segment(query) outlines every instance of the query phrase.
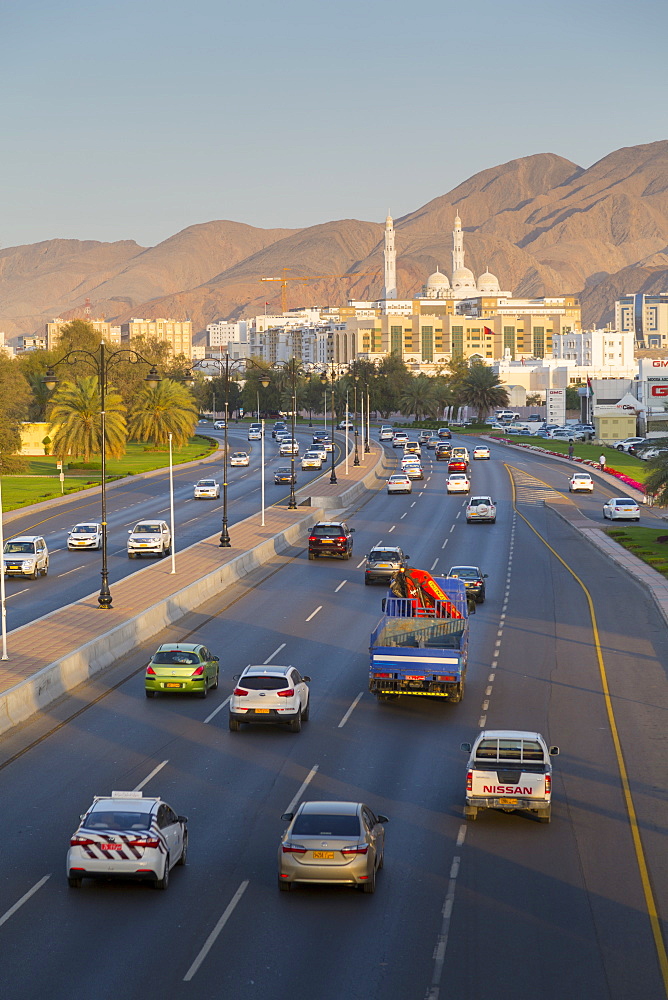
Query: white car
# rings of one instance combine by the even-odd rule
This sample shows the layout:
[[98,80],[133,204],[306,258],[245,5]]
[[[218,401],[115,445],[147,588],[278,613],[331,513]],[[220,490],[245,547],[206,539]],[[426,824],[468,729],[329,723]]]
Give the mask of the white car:
[[472,523],[476,521],[483,521],[495,523],[496,519],[496,506],[492,498],[488,496],[476,496],[470,498],[466,511],[466,519],[467,523]]
[[102,547],[102,524],[95,522],[86,522],[76,524],[70,529],[67,539],[67,546],[68,550],[73,550],[79,548],[90,548],[98,550]]
[[327,458],[327,449],[324,443],[319,444],[314,444],[309,447],[307,454],[318,455],[321,459],[322,462],[325,462]]
[[379,440],[383,441],[386,440],[393,440],[394,431],[393,427],[389,425],[382,425],[379,431]]
[[388,494],[395,493],[412,493],[412,483],[407,473],[392,474],[387,481],[386,489]]
[[81,887],[83,878],[106,878],[114,877],[150,881],[156,889],[167,889],[171,867],[185,864],[188,844],[187,818],[176,814],[167,803],[156,797],[144,797],[141,791],[113,791],[110,796],[95,798],[71,838],[66,867],[68,885],[73,888]]
[[286,428],[280,428],[276,430],[274,435],[276,442],[279,444],[284,440],[291,438],[291,431]]
[[301,723],[308,720],[310,706],[309,675],[301,676],[298,670],[292,666],[271,665],[249,665],[241,674],[235,676],[236,685],[229,701],[229,730],[238,731],[242,723],[251,723],[287,725],[292,732],[300,732]]
[[613,447],[618,450],[627,452],[631,446],[642,443],[645,439],[641,437],[628,437],[614,442]]
[[408,434],[404,431],[399,430],[394,433],[392,440],[392,444],[393,448],[402,447],[405,445],[408,440]]
[[171,553],[171,534],[170,529],[166,522],[161,520],[146,520],[138,522],[132,530],[128,532],[127,551],[130,559],[143,555],[157,555],[163,558]]
[[261,425],[255,425],[257,426],[250,425],[248,432],[248,440],[262,440],[262,432]]
[[343,430],[354,430],[354,426],[353,422],[349,420],[347,421],[344,419],[339,422],[336,429]]
[[220,487],[219,483],[212,479],[203,479],[194,485],[194,499],[218,499],[220,496]]
[[421,464],[417,463],[408,463],[403,470],[411,480],[424,480],[424,475]]
[[247,452],[239,451],[233,453],[230,457],[230,466],[245,467],[249,466],[250,458]]
[[17,536],[5,542],[3,553],[4,572],[6,576],[24,576],[36,579],[39,574],[46,576],[48,572],[49,562],[49,555],[46,543],[42,536],[24,535],[26,536]]
[[287,437],[281,441],[279,449],[279,455],[282,456],[299,455],[299,444],[297,440]]
[[491,456],[489,447],[485,446],[475,446],[472,453],[473,460],[489,460]]
[[470,493],[470,481],[465,473],[451,473],[448,477],[446,488],[448,494],[453,493]]
[[603,512],[604,518],[615,519],[624,519],[640,521],[640,509],[638,503],[627,497],[611,498],[603,507]]
[[320,470],[322,468],[323,460],[322,453],[313,449],[311,449],[305,453],[301,461],[301,466],[302,470],[311,468]]
[[417,457],[421,457],[421,446],[417,440],[407,440],[404,444],[404,456],[412,455]]
[[465,818],[475,820],[480,809],[498,809],[505,812],[526,811],[534,813],[540,822],[549,823],[551,818],[552,769],[550,758],[559,754],[558,746],[548,747],[543,737],[535,732],[503,730],[487,730],[480,733],[474,743],[461,743],[461,749],[469,753],[465,798]]
[[593,480],[590,474],[585,472],[575,472],[569,481],[569,492],[593,492],[594,486]]
[[224,430],[225,426],[225,422],[219,420],[214,422],[213,427],[214,429],[219,430]]

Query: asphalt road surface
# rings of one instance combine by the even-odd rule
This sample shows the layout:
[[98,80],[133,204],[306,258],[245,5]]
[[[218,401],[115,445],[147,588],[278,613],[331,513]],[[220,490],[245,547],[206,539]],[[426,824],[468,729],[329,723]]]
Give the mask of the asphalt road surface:
[[[4,1000],[116,998],[251,998],[521,1000],[653,1000],[667,995],[649,911],[654,902],[664,923],[667,894],[665,739],[667,641],[665,623],[643,591],[540,503],[546,491],[564,487],[562,466],[494,446],[492,461],[473,463],[473,493],[492,493],[498,504],[498,523],[465,525],[465,498],[445,495],[446,466],[425,458],[427,480],[407,496],[376,494],[347,518],[356,528],[353,560],[309,560],[297,548],[188,617],[53,708],[51,714],[0,740],[3,859],[0,882],[0,993]],[[488,575],[487,600],[472,619],[467,690],[459,706],[412,697],[379,704],[367,691],[369,633],[379,617],[383,587],[365,587],[360,561],[380,540],[403,545],[414,565],[443,574],[453,563],[479,564]],[[187,867],[174,869],[167,893],[128,883],[87,882],[78,890],[66,886],[65,859],[69,838],[93,795],[144,783],[144,794],[158,794],[189,819],[190,847]],[[279,894],[275,861],[283,811],[301,798],[362,800],[387,816],[386,857],[374,895],[321,885]],[[536,729],[562,750],[554,762],[553,820],[545,826],[524,815],[486,812],[473,823],[462,820],[466,756],[458,748],[482,727]],[[293,663],[312,677],[312,715],[299,734],[259,727],[228,732],[225,701],[245,664]],[[221,684],[206,700],[144,697],[142,667],[158,642],[191,635],[221,655]],[[575,501],[600,512],[607,486]],[[519,469],[515,510],[506,463]],[[115,686],[74,718],[105,681]],[[626,796],[619,768],[629,778]]]

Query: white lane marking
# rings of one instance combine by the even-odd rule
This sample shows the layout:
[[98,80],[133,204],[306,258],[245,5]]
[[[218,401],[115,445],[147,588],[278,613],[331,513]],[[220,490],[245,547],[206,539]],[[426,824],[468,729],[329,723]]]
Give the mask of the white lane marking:
[[442,545],[442,549],[444,549],[446,546],[448,542],[448,539],[446,539],[443,543]]
[[314,765],[304,781],[291,801],[285,811],[287,813],[292,812],[295,806],[308,786],[315,776],[319,769],[319,765]]
[[461,859],[457,856],[453,859],[448,887],[442,911],[443,920],[433,955],[434,967],[431,984],[427,996],[429,1000],[438,1000],[448,939],[452,912],[454,903],[456,883]]
[[31,588],[24,588],[24,589],[17,592],[11,594],[6,597],[6,601],[14,597],[24,593],[27,592]]
[[485,728],[486,720],[486,715],[482,715],[479,719],[478,725],[480,729],[484,729]]
[[81,565],[76,567],[70,570],[60,574],[59,575],[58,573],[56,578],[59,578],[81,569],[85,567],[84,566],[83,564]]
[[456,515],[456,519],[458,519],[459,518],[461,514],[461,510],[459,511],[458,511]]
[[450,533],[452,533],[454,531],[455,527],[455,525],[453,524],[450,529]]
[[393,525],[389,530],[388,533],[390,533],[394,531],[396,526],[397,525]]
[[401,519],[402,519],[406,516],[407,512],[404,512],[401,516],[400,520]]
[[263,665],[270,663],[273,658],[285,647],[286,643],[281,643],[273,653],[263,661]]
[[439,560],[440,559],[436,558],[430,569],[430,572],[433,572]]
[[360,568],[364,565],[366,560],[364,559],[358,563],[356,568]]
[[214,943],[235,909],[242,897],[249,884],[249,880],[243,880],[221,917],[206,940],[202,948],[184,977],[184,981],[190,981],[195,975]]
[[338,725],[338,728],[342,728],[346,723],[359,702],[362,697],[364,692],[360,692],[357,697],[356,697]]
[[168,762],[168,760],[164,760],[151,771],[132,791],[140,791]]
[[347,582],[347,580],[343,580],[335,589],[335,593],[337,593]]
[[482,710],[483,712],[487,712],[489,708],[489,702],[490,701],[486,700],[482,703]]
[[197,518],[192,518],[194,519],[190,519],[185,522],[182,522],[183,525],[188,523],[192,523],[194,521],[199,519]]
[[409,505],[412,507],[414,507],[416,505],[416,501],[414,501]]
[[12,917],[17,910],[35,894],[46,882],[51,877],[50,873],[42,878],[30,889],[12,906],[0,917],[0,927]]
[[461,847],[463,844],[465,839],[467,827],[465,824],[462,824],[459,829],[456,844],[457,847]]
[[318,606],[305,620],[305,622],[308,622],[313,619],[322,608],[322,606]]
[[228,705],[231,699],[231,694],[204,720],[204,724],[208,723],[227,705]]
[[159,513],[165,512],[170,510],[170,507],[166,507],[157,511]]

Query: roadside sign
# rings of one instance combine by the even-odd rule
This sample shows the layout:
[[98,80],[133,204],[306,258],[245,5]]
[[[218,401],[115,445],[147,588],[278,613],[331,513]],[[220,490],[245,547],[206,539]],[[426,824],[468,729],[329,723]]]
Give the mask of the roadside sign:
[[564,425],[566,417],[566,391],[564,388],[554,389],[547,389],[546,399],[547,407],[547,422],[560,426]]

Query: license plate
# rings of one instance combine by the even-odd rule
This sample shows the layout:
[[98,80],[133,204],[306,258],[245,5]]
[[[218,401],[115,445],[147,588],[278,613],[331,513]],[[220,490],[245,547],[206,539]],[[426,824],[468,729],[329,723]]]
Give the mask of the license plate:
[[312,856],[314,860],[328,859],[329,860],[334,858],[334,852],[324,851],[313,851]]
[[138,547],[148,547],[148,543],[138,543]]
[[256,709],[254,714],[269,714],[271,710],[267,709]]
[[102,851],[106,851],[117,850],[122,847],[122,845],[113,843],[101,843],[97,845]]
[[171,688],[181,688],[181,685],[182,686],[180,682],[166,682],[164,687]]
[[500,804],[512,804],[516,805],[518,803],[518,799],[514,798],[500,798],[499,801]]
[[405,679],[408,680],[413,681],[417,681],[424,680],[422,679],[424,678],[419,675],[406,675]]
[[325,544],[333,544],[333,540],[331,539],[322,539],[322,543]]

